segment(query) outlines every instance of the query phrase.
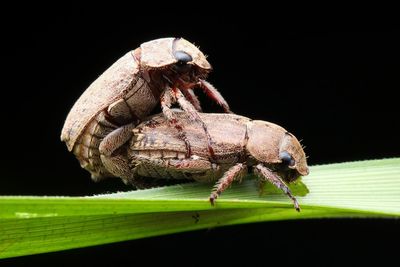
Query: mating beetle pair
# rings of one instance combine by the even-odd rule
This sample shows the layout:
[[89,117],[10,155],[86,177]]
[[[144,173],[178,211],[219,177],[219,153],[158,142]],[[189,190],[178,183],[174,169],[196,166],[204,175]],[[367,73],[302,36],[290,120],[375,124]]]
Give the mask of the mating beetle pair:
[[[210,197],[211,204],[234,181],[242,178],[250,166],[262,181],[268,181],[284,191],[294,202],[295,207],[298,211],[300,207],[285,183],[293,181],[301,175],[308,175],[308,169],[304,152],[296,138],[278,125],[262,121],[253,121],[247,118],[232,114],[200,114],[201,106],[192,89],[199,87],[212,99],[222,106],[225,112],[230,113],[229,106],[216,89],[205,80],[211,68],[203,53],[196,47],[184,39],[164,38],[144,43],[138,48],[122,57],[100,76],[83,94],[74,105],[67,118],[60,138],[66,142],[68,149],[74,153],[83,167],[90,172],[94,180],[110,177],[120,177],[125,182],[140,187],[147,187],[154,178],[186,179],[200,181],[218,181]],[[160,101],[163,114],[146,118]],[[171,111],[171,105],[177,102],[184,112]]]
[[[195,120],[201,123],[196,110],[201,110],[199,102],[192,89],[199,86],[209,96],[222,106],[225,111],[230,113],[229,106],[216,89],[210,84],[204,80],[211,70],[211,66],[198,48],[184,39],[170,38],[163,38],[144,43],[138,48],[127,53],[95,80],[76,102],[69,113],[62,130],[61,140],[66,142],[68,149],[74,153],[80,162],[82,167],[90,172],[95,181],[112,175],[104,167],[100,159],[101,152],[110,155],[127,141],[130,137],[127,131],[118,130],[119,127],[132,123],[137,124],[150,114],[157,104],[161,101],[163,112],[170,122],[178,129],[183,128],[170,112],[170,107],[174,102],[178,102],[182,109]],[[99,151],[100,142],[107,137],[111,139],[102,146],[105,151]],[[116,163],[122,164],[123,159],[115,158]],[[213,148],[209,144],[210,154]],[[184,140],[184,132],[180,131]],[[189,150],[189,145],[186,141]]]

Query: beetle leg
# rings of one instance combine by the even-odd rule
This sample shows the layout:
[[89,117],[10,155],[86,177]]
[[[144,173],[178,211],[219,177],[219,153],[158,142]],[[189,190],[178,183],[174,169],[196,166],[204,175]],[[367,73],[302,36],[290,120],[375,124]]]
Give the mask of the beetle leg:
[[125,179],[131,176],[128,161],[124,155],[114,153],[127,142],[131,139],[132,135],[133,135],[132,130],[135,127],[132,123],[127,125],[123,126],[116,129],[107,135],[100,143],[99,147],[100,157],[103,164],[108,171],[115,176],[120,177]]
[[187,100],[193,105],[198,112],[202,112],[202,110],[200,102],[197,97],[194,93],[193,89],[189,89],[191,88],[183,90],[182,91],[182,92]]
[[127,156],[122,155],[108,156],[104,155],[100,155],[101,160],[104,166],[108,172],[117,177],[120,177],[124,182],[126,184],[135,178],[131,172],[129,163],[126,157]]
[[212,205],[214,205],[215,201],[222,192],[231,185],[233,181],[237,180],[241,180],[243,176],[247,173],[247,167],[246,165],[241,163],[237,163],[237,164],[228,169],[215,185],[213,189],[209,199]]
[[[139,165],[142,162],[132,162],[132,165],[129,161],[127,155],[123,155],[119,154],[119,155],[112,156],[100,155],[100,157],[105,168],[112,174],[118,177],[120,177],[125,184],[130,184],[134,186],[138,189],[143,189],[155,187],[165,185],[156,179],[154,179],[147,177],[142,177],[138,175],[135,171],[135,167]],[[133,170],[131,169],[133,165]]]
[[135,125],[131,124],[127,124],[129,125],[122,126],[114,130],[105,137],[104,138],[101,142],[99,146],[99,149],[100,153],[106,156],[111,156],[114,152],[128,141],[132,136],[133,135],[132,130],[134,129]]
[[176,122],[176,118],[171,110],[171,106],[176,100],[177,99],[173,99],[173,95],[172,90],[171,88],[167,88],[163,93],[161,96],[160,100],[162,111],[164,115],[170,123]]
[[174,114],[171,110],[171,106],[173,102],[176,102],[175,94],[173,93],[173,89],[171,88],[167,88],[169,89],[166,89],[161,97],[161,100],[160,100],[163,113],[171,125],[172,125],[177,129],[179,134],[179,138],[185,142],[186,152],[186,156],[188,159],[191,155],[191,149],[190,144],[184,131],[183,130],[183,125],[179,124]]
[[254,167],[254,171],[256,175],[260,178],[260,187],[263,186],[264,182],[267,181],[271,183],[275,186],[280,189],[293,201],[295,209],[300,212],[300,207],[298,203],[296,198],[292,195],[291,191],[281,178],[273,172],[273,171],[261,164],[259,164]]
[[213,100],[219,105],[221,106],[226,113],[232,113],[230,110],[228,103],[226,101],[216,88],[208,82],[204,80],[200,80],[199,85],[202,90],[203,88],[203,90],[207,96]]
[[192,104],[186,99],[181,91],[182,90],[176,89],[178,88],[173,88],[172,91],[178,103],[181,107],[191,118],[193,120],[201,124],[203,128],[207,138],[208,145],[208,149],[211,159],[215,160],[215,155],[214,151],[212,147],[212,140],[210,135],[207,129],[207,127]]
[[188,115],[191,120],[196,121],[201,123],[202,121],[195,108],[185,97],[181,90],[177,88],[172,88],[172,92],[175,98],[179,105]]

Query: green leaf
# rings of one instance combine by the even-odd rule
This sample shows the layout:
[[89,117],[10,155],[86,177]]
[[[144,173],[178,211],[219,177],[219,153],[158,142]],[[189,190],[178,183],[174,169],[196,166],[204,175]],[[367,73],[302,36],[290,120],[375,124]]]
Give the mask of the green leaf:
[[266,221],[315,218],[366,217],[400,218],[400,158],[353,162],[310,167],[310,176],[303,177],[303,181],[292,185],[291,189],[295,192],[302,209],[300,213],[296,212],[290,200],[272,187],[267,185],[262,196],[259,196],[256,181],[248,177],[240,184],[236,184],[224,192],[217,202],[215,207],[210,206],[208,199],[212,185],[192,183],[153,189],[118,193],[88,197],[32,197],[20,196],[0,197],[0,258],[4,258],[76,248],[172,233],[229,225]]
[[[309,189],[307,187],[303,182],[301,178],[297,180],[288,185],[293,195],[298,196],[305,196],[309,193]],[[270,183],[266,183],[264,186],[263,192],[262,192],[261,196],[267,196],[271,194],[282,194],[282,191]]]

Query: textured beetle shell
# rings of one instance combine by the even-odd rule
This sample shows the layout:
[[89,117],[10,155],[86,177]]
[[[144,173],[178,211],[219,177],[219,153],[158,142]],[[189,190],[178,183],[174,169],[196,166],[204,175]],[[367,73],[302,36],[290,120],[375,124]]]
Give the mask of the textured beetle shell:
[[[213,147],[215,155],[215,161],[207,164],[218,163],[218,169],[198,172],[195,166],[190,172],[183,172],[176,170],[167,169],[154,166],[150,163],[142,162],[136,167],[135,171],[139,176],[167,179],[192,179],[203,182],[208,182],[217,179],[233,164],[241,160],[245,155],[241,154],[244,150],[247,128],[246,124],[251,120],[242,116],[231,114],[200,114],[201,118],[207,126],[209,134],[214,142]],[[185,143],[179,137],[177,133],[162,116],[158,115],[151,118],[151,123],[145,122],[139,125],[133,130],[134,136],[131,141],[128,151],[128,155],[132,156],[137,155],[151,158],[154,160],[181,159],[185,159],[186,149]],[[183,112],[178,112],[177,116],[184,126],[185,134],[191,145],[192,154],[203,159],[208,159],[209,155],[207,147],[207,139],[202,127],[190,120]],[[225,133],[228,129],[229,134]],[[132,162],[134,166],[137,163]]]
[[[246,123],[251,120],[240,115],[230,114],[207,114],[201,113],[200,116],[206,125],[209,133],[213,141],[213,146],[215,157],[219,163],[233,160],[237,160],[237,151],[243,150],[243,148],[246,132]],[[168,122],[161,115],[155,115],[152,120],[157,126],[145,122],[137,126],[134,130],[134,136],[130,147],[132,150],[143,151],[169,150],[185,155],[186,151],[185,143],[180,139],[176,130],[170,126]],[[191,145],[192,154],[200,157],[209,158],[209,153],[207,146],[207,138],[201,126],[191,120],[182,112],[177,112],[177,116],[184,126],[185,134]]]
[[135,157],[140,156],[154,160],[184,159],[186,151],[185,143],[179,137],[177,132],[167,122],[162,116],[158,115],[152,117],[147,121],[140,124],[133,130],[134,134],[128,149],[128,156],[133,158],[132,165],[139,176],[158,178],[193,179],[200,181],[209,181],[218,179],[225,170],[237,163],[245,163],[248,167],[260,162],[268,166],[273,166],[282,162],[278,155],[284,147],[290,154],[297,153],[292,156],[298,161],[294,169],[301,175],[308,175],[308,169],[305,154],[300,144],[295,137],[280,126],[269,122],[250,119],[242,116],[231,114],[200,114],[201,118],[207,126],[210,136],[214,142],[213,146],[216,158],[210,159],[207,149],[207,140],[201,126],[189,120],[183,112],[179,112],[177,116],[184,126],[185,134],[191,145],[193,155],[220,166],[219,170],[210,170],[205,173],[197,174],[195,169],[187,176],[188,171],[180,172],[179,170],[154,166],[148,162],[136,162]]
[[[257,160],[261,162],[278,163],[282,160],[279,159],[279,146],[282,139],[285,135],[286,130],[280,126],[269,122],[256,120],[249,125],[249,140],[247,144],[247,148],[251,154],[255,156]],[[258,134],[261,132],[262,134]],[[263,144],[262,146],[259,144]]]
[[138,119],[140,120],[149,114],[159,101],[159,95],[154,94],[150,88],[148,83],[138,74],[139,70],[139,66],[133,55],[133,50],[118,60],[95,81],[89,87],[76,102],[68,115],[62,131],[61,140],[66,142],[68,149],[73,151],[80,163],[82,167],[89,171],[94,180],[112,176],[103,165],[100,158],[99,145],[102,139],[108,134],[120,126]]
[[173,48],[173,43],[175,40],[175,50],[178,51],[183,51],[190,55],[193,60],[191,63],[210,71],[211,67],[205,56],[198,48],[188,41],[182,38],[181,38],[176,41],[175,38],[163,38],[143,43],[140,47],[142,52],[141,63],[142,67],[147,68],[157,68],[162,67],[166,65],[172,64],[177,62],[173,55],[172,46]]
[[304,152],[303,147],[300,143],[295,136],[290,133],[286,132],[285,138],[281,140],[280,146],[280,150],[279,152],[283,151],[287,151],[290,155],[292,155],[294,160],[296,164],[289,168],[295,169],[302,175],[308,175],[309,173],[309,169],[306,162],[307,158]]
[[88,88],[80,97],[73,106],[66,119],[63,129],[62,128],[61,140],[66,142],[68,148],[71,152],[77,140],[93,118],[112,103],[122,98],[124,94],[127,94],[128,90],[133,87],[136,82],[137,74],[139,71],[138,65],[133,56],[133,51],[130,51],[117,61],[110,67],[96,80]]

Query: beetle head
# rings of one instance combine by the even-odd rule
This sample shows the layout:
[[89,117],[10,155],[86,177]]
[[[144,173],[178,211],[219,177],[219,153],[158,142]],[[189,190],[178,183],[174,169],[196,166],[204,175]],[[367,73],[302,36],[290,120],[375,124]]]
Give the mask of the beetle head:
[[[285,132],[285,134],[279,145],[279,157],[284,168],[283,169],[295,170],[296,172],[291,174],[295,176],[297,171],[298,175],[303,175],[309,175],[309,169],[307,165],[306,156],[302,146],[295,136],[289,132]],[[288,177],[292,180],[296,178],[296,177]]]
[[207,75],[212,69],[204,54],[193,44],[182,38],[162,38],[143,43],[141,46],[140,64],[142,69],[149,70],[156,70],[162,71],[166,79],[173,85],[177,85],[182,89],[186,87],[190,87],[199,82],[199,79],[205,79]]
[[306,155],[301,145],[295,136],[288,132],[283,128],[275,124],[263,121],[252,121],[248,123],[248,141],[246,147],[249,153],[255,160],[264,164],[274,170],[285,180],[289,182],[295,180],[300,176],[304,175],[308,175],[309,171],[306,160]]

